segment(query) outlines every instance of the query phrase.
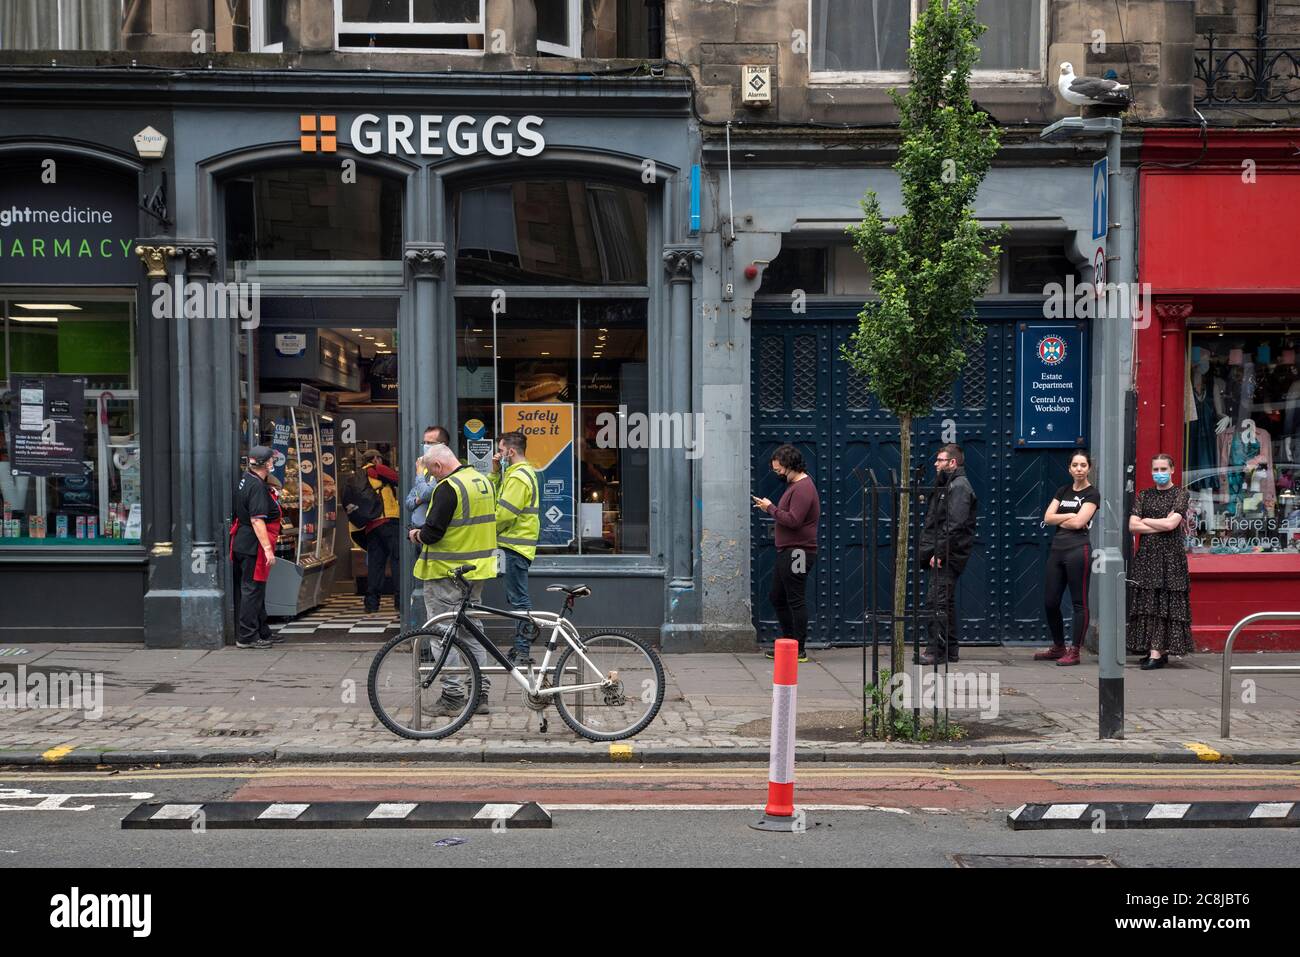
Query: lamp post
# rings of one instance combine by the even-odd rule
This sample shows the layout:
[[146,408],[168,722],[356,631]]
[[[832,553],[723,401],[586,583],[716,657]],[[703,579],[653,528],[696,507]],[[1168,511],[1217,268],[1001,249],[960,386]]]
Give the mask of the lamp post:
[[[1126,459],[1126,440],[1133,424],[1126,420],[1126,396],[1130,389],[1132,362],[1132,329],[1118,317],[1101,317],[1093,340],[1099,342],[1094,354],[1102,366],[1094,381],[1096,423],[1094,448],[1099,462],[1098,483],[1102,498],[1100,544],[1102,563],[1097,587],[1099,648],[1099,739],[1124,737],[1125,569],[1123,546],[1127,532],[1126,485],[1131,483],[1131,468]],[[1125,294],[1117,298],[1127,304],[1133,301],[1128,292],[1134,279],[1135,236],[1132,226],[1131,193],[1121,173],[1122,120],[1118,116],[1072,117],[1060,120],[1041,131],[1040,138],[1046,141],[1105,137],[1108,178],[1105,217],[1109,220],[1105,242],[1106,276],[1093,279],[1118,284]]]

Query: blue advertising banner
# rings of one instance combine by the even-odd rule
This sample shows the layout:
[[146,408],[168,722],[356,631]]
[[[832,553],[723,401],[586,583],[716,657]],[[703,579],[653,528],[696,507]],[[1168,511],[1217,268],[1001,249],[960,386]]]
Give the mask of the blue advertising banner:
[[291,414],[289,410],[284,410],[274,423],[271,444],[274,455],[271,472],[283,484],[285,479],[286,465],[293,429]]
[[1088,418],[1087,323],[1042,321],[1017,323],[1016,405],[1014,442],[1016,448],[1056,448],[1079,447],[1086,444]]

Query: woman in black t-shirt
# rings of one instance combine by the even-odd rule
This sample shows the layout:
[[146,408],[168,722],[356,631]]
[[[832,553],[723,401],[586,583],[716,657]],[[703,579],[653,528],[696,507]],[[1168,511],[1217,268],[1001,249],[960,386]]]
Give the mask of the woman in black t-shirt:
[[[1053,641],[1053,647],[1034,655],[1035,660],[1055,660],[1059,666],[1080,664],[1080,651],[1089,621],[1088,604],[1088,584],[1092,559],[1089,535],[1092,520],[1101,502],[1098,490],[1088,481],[1092,463],[1087,451],[1078,451],[1072,456],[1069,468],[1072,482],[1058,489],[1044,516],[1044,523],[1056,527],[1047,562],[1045,589],[1045,613]],[[1064,640],[1064,624],[1059,603],[1068,585],[1072,607],[1072,645],[1067,649]]]

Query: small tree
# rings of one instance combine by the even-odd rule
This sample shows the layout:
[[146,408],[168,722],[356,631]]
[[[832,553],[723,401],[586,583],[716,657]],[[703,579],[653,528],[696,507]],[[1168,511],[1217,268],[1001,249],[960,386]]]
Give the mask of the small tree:
[[[982,233],[974,214],[974,199],[1000,143],[998,128],[970,99],[969,77],[980,52],[975,40],[985,29],[976,16],[977,0],[936,0],[925,5],[911,34],[910,87],[904,96],[890,90],[900,114],[901,142],[895,168],[899,173],[904,212],[887,223],[874,190],[865,194],[863,223],[848,230],[871,272],[877,300],[863,305],[858,329],[843,349],[844,359],[865,378],[869,389],[899,420],[902,481],[911,480],[911,431],[914,418],[931,414],[936,400],[951,388],[965,364],[968,348],[983,341],[983,330],[975,318],[974,302],[989,281],[1001,251],[994,243],[1002,236]],[[898,674],[906,654],[902,618],[906,605],[909,498],[903,495],[895,536],[894,629],[890,670]]]

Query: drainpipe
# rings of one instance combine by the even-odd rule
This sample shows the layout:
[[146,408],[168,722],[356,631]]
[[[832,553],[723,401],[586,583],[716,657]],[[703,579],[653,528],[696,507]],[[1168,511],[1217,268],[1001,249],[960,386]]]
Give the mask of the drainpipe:
[[1257,102],[1264,102],[1266,98],[1267,82],[1265,71],[1266,50],[1268,27],[1268,0],[1257,0],[1256,55],[1256,82],[1255,97]]

